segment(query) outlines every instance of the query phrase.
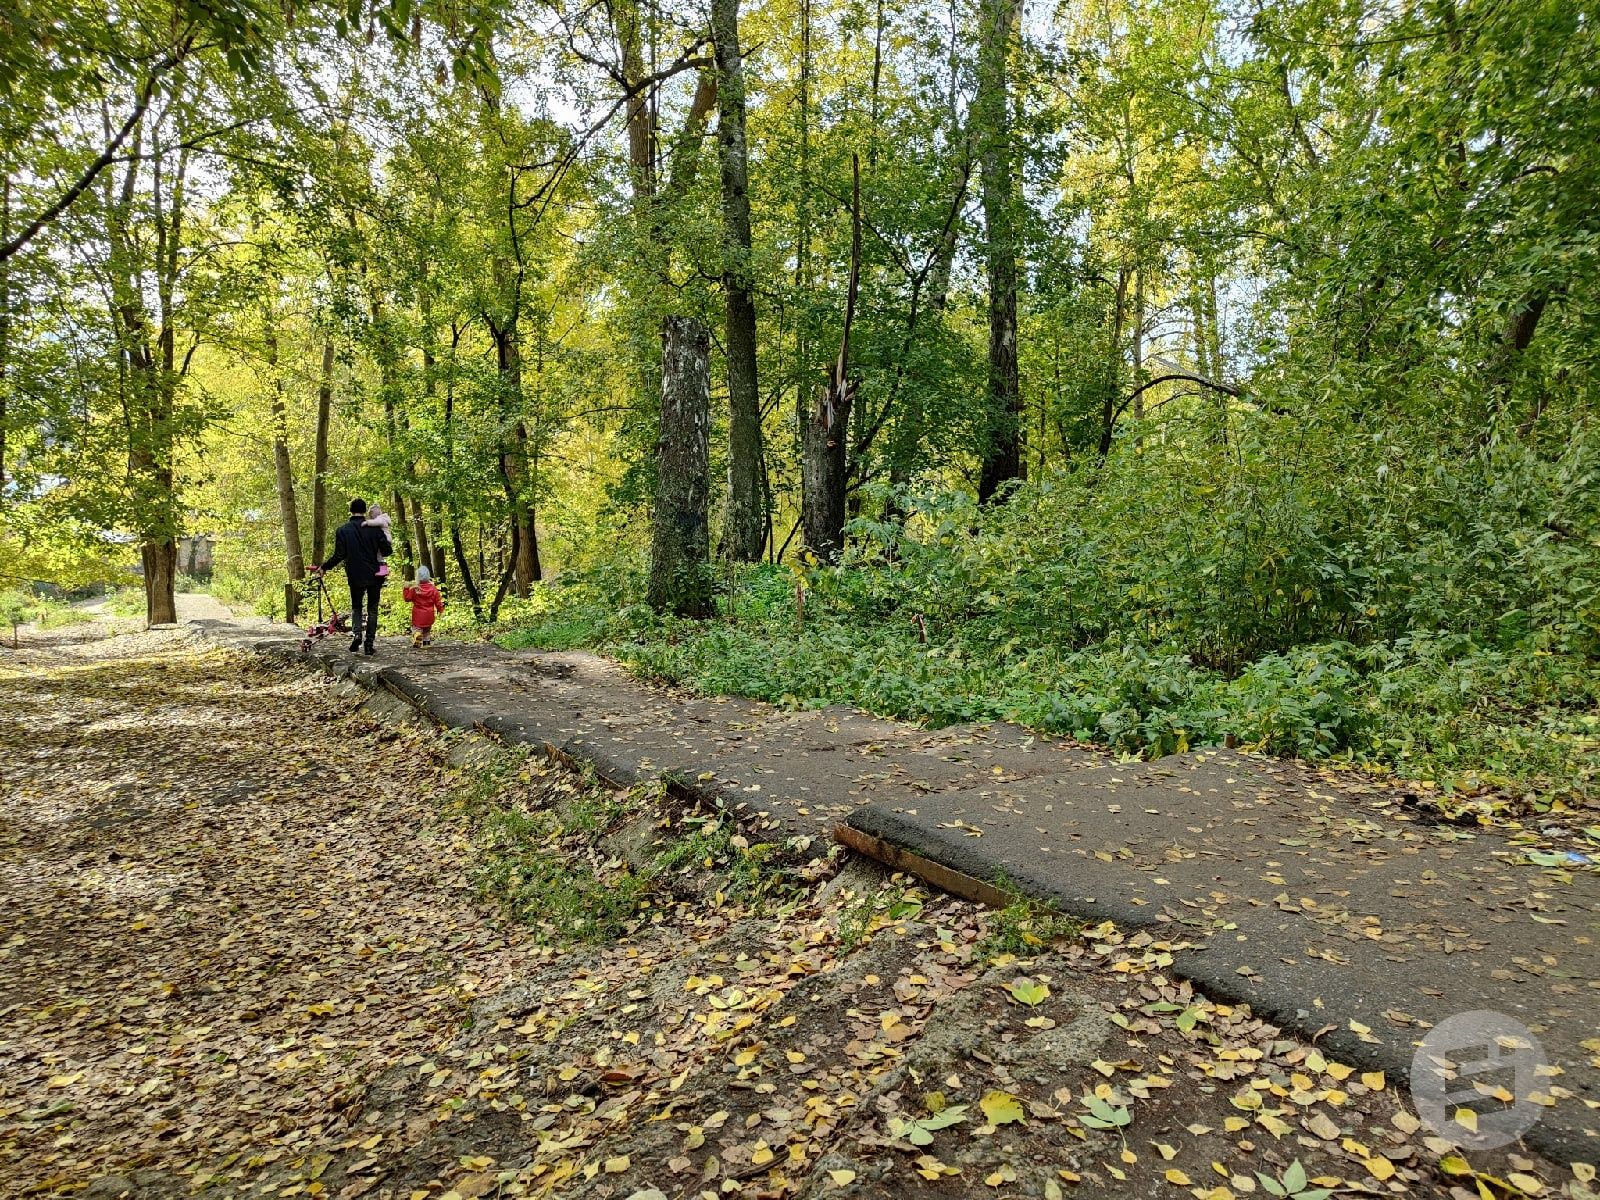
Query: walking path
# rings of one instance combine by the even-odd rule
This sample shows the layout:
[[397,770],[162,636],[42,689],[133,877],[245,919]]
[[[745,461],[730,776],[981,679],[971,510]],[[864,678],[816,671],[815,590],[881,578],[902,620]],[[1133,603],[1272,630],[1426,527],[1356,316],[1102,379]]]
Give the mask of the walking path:
[[[1600,1159],[1600,872],[1531,834],[1459,829],[1414,806],[1402,792],[1320,774],[1291,763],[1228,752],[1200,751],[1148,763],[1122,763],[1101,751],[1000,724],[927,731],[840,708],[794,713],[743,700],[694,698],[643,684],[614,664],[589,654],[511,652],[485,646],[443,645],[415,654],[396,638],[367,660],[326,644],[306,656],[327,669],[392,689],[451,727],[477,727],[587,763],[618,785],[662,777],[699,799],[764,818],[773,838],[842,835],[853,845],[946,884],[941,868],[1011,885],[1085,919],[1154,927],[1179,945],[1171,967],[1219,999],[1240,1003],[1350,1062],[1403,1080],[1428,1029],[1464,1011],[1491,1010],[1519,1022],[1535,1035],[1550,1066],[1534,1075],[1488,1079],[1490,1092],[1504,1085],[1538,1111],[1525,1143],[1566,1162]],[[234,644],[299,658],[302,652],[283,628],[198,621],[207,632]],[[1455,1056],[1463,1064],[1496,1051],[1480,1047]]]

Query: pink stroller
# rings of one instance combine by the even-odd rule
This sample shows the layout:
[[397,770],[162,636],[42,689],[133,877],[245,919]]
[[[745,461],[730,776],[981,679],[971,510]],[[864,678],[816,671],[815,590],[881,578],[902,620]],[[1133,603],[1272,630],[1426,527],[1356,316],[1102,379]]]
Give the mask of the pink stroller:
[[[306,634],[299,645],[302,653],[310,651],[314,644],[328,637],[350,632],[345,619],[338,611],[326,586],[325,578],[320,570],[313,570],[308,576],[305,589],[315,594],[317,603],[317,622],[306,627]],[[325,602],[329,615],[324,619]]]

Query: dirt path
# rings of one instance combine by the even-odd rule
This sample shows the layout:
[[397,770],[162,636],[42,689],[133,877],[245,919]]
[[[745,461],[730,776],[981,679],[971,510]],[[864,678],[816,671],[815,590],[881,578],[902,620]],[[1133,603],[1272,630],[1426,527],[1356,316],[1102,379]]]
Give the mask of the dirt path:
[[441,770],[379,729],[345,719],[347,705],[312,680],[202,653],[174,633],[41,646],[4,663],[5,819],[0,834],[0,1117],[13,1136],[0,1141],[5,1176],[43,1188],[126,1168],[148,1185],[246,1150],[281,1159],[322,1143],[364,1081],[408,1054],[428,1051],[459,1025],[463,1004],[509,979],[519,934],[489,921],[471,901],[462,846],[435,819]]
[[1211,1002],[1169,972],[1182,943],[1099,925],[1078,936],[1036,910],[991,914],[875,870],[754,845],[726,815],[663,808],[650,790],[618,794],[480,739],[441,736],[395,698],[205,646],[176,631],[26,648],[0,665],[0,1195],[370,1197],[440,1200],[547,1195],[603,1200],[892,1200],[899,1197],[1195,1197],[1406,1193],[1469,1200],[1523,1193],[1591,1198],[1592,1169],[1560,1167],[1512,1148],[1467,1163],[1405,1107],[1398,1081],[1358,1071],[1238,1007]]

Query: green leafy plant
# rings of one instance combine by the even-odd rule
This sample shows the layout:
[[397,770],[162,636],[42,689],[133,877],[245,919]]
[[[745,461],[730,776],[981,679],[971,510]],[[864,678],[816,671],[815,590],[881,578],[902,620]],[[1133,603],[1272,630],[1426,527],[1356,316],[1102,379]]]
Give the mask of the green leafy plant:
[[1114,1104],[1096,1096],[1088,1096],[1084,1102],[1089,1114],[1079,1117],[1082,1123],[1090,1128],[1103,1130],[1124,1129],[1131,1125],[1132,1115],[1129,1107],[1119,1104]]
[[1306,1170],[1297,1158],[1277,1177],[1258,1170],[1255,1175],[1262,1187],[1269,1195],[1290,1200],[1326,1200],[1332,1194],[1330,1188],[1310,1187]]

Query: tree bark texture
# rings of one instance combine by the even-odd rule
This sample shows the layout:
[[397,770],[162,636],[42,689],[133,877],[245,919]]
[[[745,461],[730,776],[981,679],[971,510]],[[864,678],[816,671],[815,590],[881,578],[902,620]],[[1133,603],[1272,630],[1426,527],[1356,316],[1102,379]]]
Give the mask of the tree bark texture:
[[320,563],[326,559],[328,525],[326,477],[328,468],[328,444],[331,420],[334,356],[334,347],[331,337],[326,337],[323,342],[316,422],[313,472],[312,523],[313,561]]
[[657,488],[653,522],[648,601],[654,609],[696,619],[713,612],[712,581],[709,565],[709,331],[692,317],[668,316],[663,324],[661,425],[657,451]]
[[764,544],[766,523],[762,490],[762,432],[757,380],[756,316],[751,273],[752,238],[749,194],[745,93],[738,30],[738,0],[712,0],[712,30],[717,68],[718,133],[721,167],[725,312],[725,342],[729,404],[729,473],[723,549],[734,561],[759,561]]
[[[500,449],[500,469],[516,532],[514,558],[510,574],[512,594],[522,597],[529,596],[533,584],[542,578],[537,539],[536,519],[529,495],[527,452],[528,435],[525,423],[519,418],[513,421]],[[491,331],[496,345],[504,407],[511,411],[520,410],[523,393],[521,351],[517,321],[514,317],[508,324],[493,326]]]
[[818,389],[802,433],[802,520],[806,545],[817,558],[825,562],[835,562],[843,548],[848,476],[848,434],[857,385],[849,376],[849,346],[858,292],[861,243],[860,183],[859,162],[853,159],[852,251],[845,312],[839,352],[826,385]]
[[1003,483],[1022,476],[1020,387],[1017,354],[1017,257],[1015,184],[1010,109],[1008,57],[1017,15],[1017,0],[981,0],[979,63],[976,106],[982,182],[981,198],[986,234],[989,332],[987,406],[981,426],[986,432],[978,490],[980,502],[991,499]]

